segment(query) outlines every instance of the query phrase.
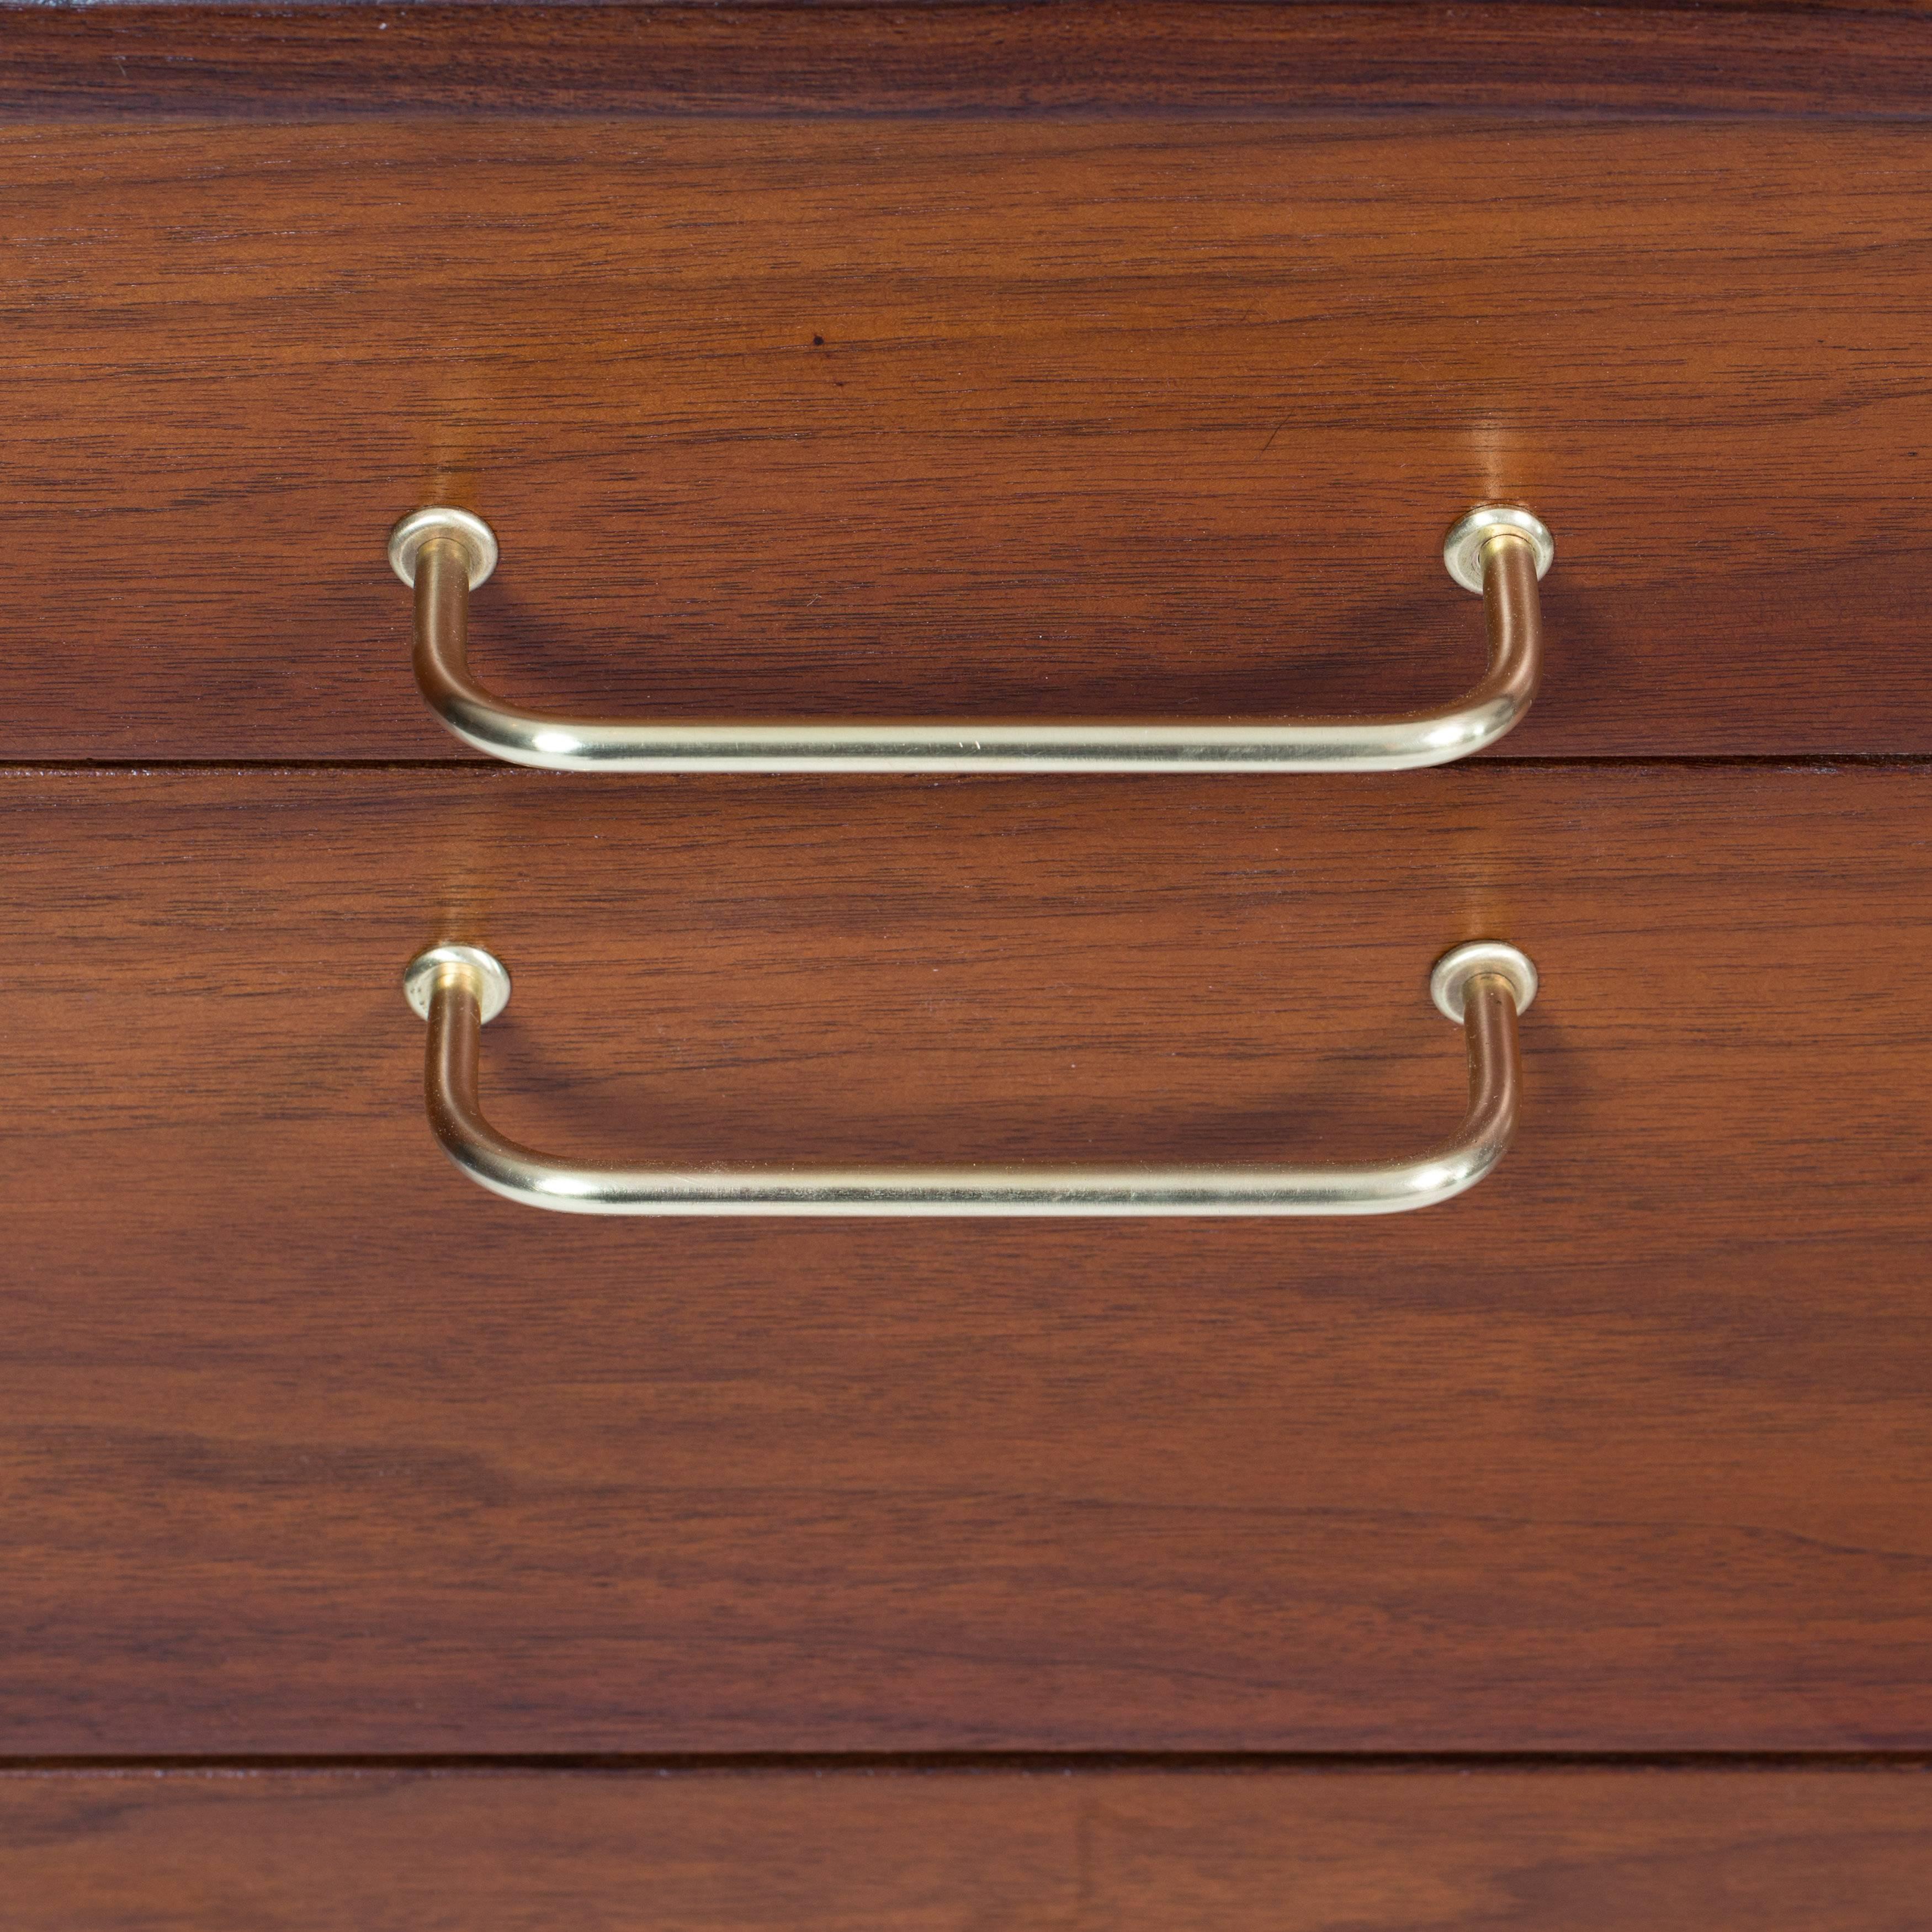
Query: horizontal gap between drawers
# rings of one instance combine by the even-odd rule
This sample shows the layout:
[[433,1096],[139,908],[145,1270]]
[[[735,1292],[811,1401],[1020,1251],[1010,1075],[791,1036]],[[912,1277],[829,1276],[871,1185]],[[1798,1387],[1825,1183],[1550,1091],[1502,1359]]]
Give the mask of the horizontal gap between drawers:
[[[320,772],[360,772],[376,775],[404,772],[508,772],[521,768],[490,759],[280,759],[254,760],[169,759],[0,760],[0,777],[88,774],[272,774]],[[1737,768],[1798,771],[1848,768],[1932,767],[1932,754],[1840,752],[1746,754],[1625,754],[1480,758],[1436,768],[1439,770],[1684,768]],[[973,772],[885,774],[824,772],[782,774],[790,777],[902,776],[1033,783],[1043,777],[1133,778],[1136,773],[1015,773]],[[601,783],[622,776],[669,778],[693,774],[646,773],[598,774]],[[755,778],[762,775],[749,771],[698,775],[725,778]],[[1210,776],[1205,767],[1199,773],[1165,772],[1144,776]],[[1302,774],[1248,773],[1250,777],[1294,778]]]
[[663,1775],[1078,1774],[1293,1774],[1586,1772],[1932,1772],[1932,1751],[1588,1753],[1586,1752],[1350,1753],[988,1752],[922,1753],[211,1754],[0,1757],[0,1776],[38,1776],[51,1774],[368,1772]]

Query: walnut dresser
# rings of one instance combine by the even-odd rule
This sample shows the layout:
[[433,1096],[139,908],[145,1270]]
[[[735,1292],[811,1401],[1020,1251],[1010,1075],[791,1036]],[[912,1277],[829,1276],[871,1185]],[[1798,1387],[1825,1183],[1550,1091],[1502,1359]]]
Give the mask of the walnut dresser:
[[1918,0],[1755,5],[1066,4],[482,4],[0,7],[4,1233],[0,1262],[0,1915],[7,1932],[879,1931],[1903,1931],[1932,1905],[1932,10]]

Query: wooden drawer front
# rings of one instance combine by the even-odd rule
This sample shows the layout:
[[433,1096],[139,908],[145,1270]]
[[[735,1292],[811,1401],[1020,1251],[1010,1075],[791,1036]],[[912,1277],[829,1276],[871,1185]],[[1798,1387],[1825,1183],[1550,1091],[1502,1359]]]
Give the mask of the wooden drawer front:
[[[1932,772],[1471,766],[1434,774],[1241,788],[1187,782],[559,781],[514,771],[6,775],[10,939],[0,1016],[10,1154],[0,1424],[0,1722],[13,1753],[1054,1749],[1798,1749],[1932,1744],[1927,1150]],[[1460,1106],[1460,1042],[1423,991],[1436,952],[1476,934],[1518,940],[1540,964],[1520,1142],[1489,1182],[1438,1210],[1354,1222],[603,1222],[518,1209],[476,1190],[436,1150],[418,1099],[424,1030],[402,1004],[399,969],[430,938],[487,940],[518,976],[511,1009],[484,1036],[486,1088],[506,1130],[564,1151],[666,1158],[1358,1157],[1408,1149]]]
[[0,758],[77,759],[468,758],[428,715],[408,676],[409,599],[383,565],[383,536],[400,513],[442,499],[489,518],[505,561],[478,601],[476,662],[484,679],[534,706],[672,714],[1165,715],[1400,709],[1459,690],[1480,662],[1480,616],[1436,557],[1446,525],[1474,500],[1520,497],[1556,530],[1546,689],[1510,755],[1932,752],[1924,394],[1932,376],[1932,148],[1919,128],[1880,124],[1306,118],[1222,124],[1132,118],[1081,122],[411,121],[227,125],[23,123],[0,130],[0,270],[10,293],[4,368],[9,647],[0,664]]
[[981,1931],[983,1928],[1110,1928],[1127,1932],[1481,1932],[1520,1924],[1577,1932],[1902,1932],[1919,1923],[1932,1873],[1932,1782],[1922,1772],[1068,1774],[458,1774],[373,1771],[240,1774],[0,1775],[0,1880],[10,1894],[10,1932],[628,1932]]

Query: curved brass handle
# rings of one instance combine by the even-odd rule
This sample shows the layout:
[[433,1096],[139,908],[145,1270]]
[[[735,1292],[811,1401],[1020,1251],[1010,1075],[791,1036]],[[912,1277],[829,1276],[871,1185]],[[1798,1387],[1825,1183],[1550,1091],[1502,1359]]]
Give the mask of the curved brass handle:
[[1456,582],[1485,597],[1489,640],[1488,671],[1466,695],[1445,706],[1390,717],[1188,723],[1005,722],[640,722],[571,718],[525,711],[492,695],[471,678],[466,656],[469,593],[490,577],[498,557],[495,536],[480,518],[452,508],[425,508],[402,520],[390,533],[389,558],[398,576],[416,589],[414,673],[425,698],[450,730],[469,746],[512,763],[557,771],[1104,772],[1225,769],[1278,771],[1388,770],[1434,766],[1464,757],[1500,739],[1527,711],[1538,686],[1541,646],[1538,583],[1554,556],[1554,540],[1540,520],[1516,506],[1486,506],[1460,519],[1444,539],[1444,560]]
[[478,947],[446,944],[422,953],[406,970],[404,987],[412,1007],[429,1023],[424,1089],[431,1127],[457,1166],[484,1188],[530,1206],[596,1214],[1030,1215],[1340,1215],[1397,1212],[1447,1200],[1483,1179],[1509,1146],[1517,1116],[1520,1083],[1516,1019],[1534,997],[1538,978],[1530,960],[1513,946],[1480,941],[1456,947],[1436,964],[1430,990],[1440,1010],[1466,1026],[1471,1087],[1464,1121],[1449,1140],[1412,1159],[1359,1166],[1078,1168],[1045,1166],[863,1169],[774,1165],[742,1168],[640,1169],[564,1162],[508,1141],[484,1118],[477,1094],[481,1028],[507,1004],[510,978],[498,960]]

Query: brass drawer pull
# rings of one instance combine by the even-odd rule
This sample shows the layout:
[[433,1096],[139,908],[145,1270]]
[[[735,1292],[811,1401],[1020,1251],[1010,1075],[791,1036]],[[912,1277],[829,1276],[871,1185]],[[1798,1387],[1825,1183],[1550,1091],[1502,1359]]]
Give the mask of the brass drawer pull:
[[1539,519],[1518,507],[1487,505],[1460,519],[1444,539],[1444,560],[1456,583],[1485,597],[1490,664],[1483,679],[1449,705],[1394,716],[1179,723],[1006,722],[637,722],[555,716],[524,710],[492,695],[472,680],[466,660],[469,596],[494,570],[498,548],[489,526],[470,513],[449,508],[425,508],[400,520],[391,533],[388,554],[398,577],[416,589],[414,674],[428,703],[455,736],[472,747],[514,764],[560,771],[1117,772],[1225,768],[1276,771],[1388,770],[1434,766],[1463,757],[1499,740],[1526,712],[1538,688],[1541,650],[1538,582],[1554,557],[1554,539]]
[[1397,1212],[1445,1201],[1482,1180],[1508,1148],[1518,1114],[1520,1076],[1516,1019],[1536,994],[1537,975],[1530,960],[1514,947],[1486,940],[1458,946],[1437,962],[1430,983],[1438,1009],[1466,1026],[1471,1094],[1464,1121],[1450,1138],[1415,1158],[1370,1165],[1280,1167],[1250,1164],[1179,1167],[976,1166],[869,1169],[777,1165],[738,1168],[641,1169],[562,1162],[501,1136],[482,1114],[478,1096],[481,1029],[508,1000],[509,974],[490,953],[467,945],[442,945],[422,953],[406,970],[404,987],[412,1008],[429,1022],[424,1089],[430,1126],[456,1166],[484,1188],[530,1206],[599,1214],[1030,1215],[1341,1215]]

